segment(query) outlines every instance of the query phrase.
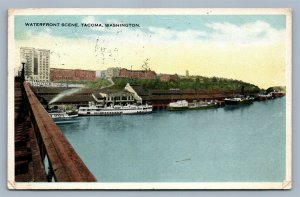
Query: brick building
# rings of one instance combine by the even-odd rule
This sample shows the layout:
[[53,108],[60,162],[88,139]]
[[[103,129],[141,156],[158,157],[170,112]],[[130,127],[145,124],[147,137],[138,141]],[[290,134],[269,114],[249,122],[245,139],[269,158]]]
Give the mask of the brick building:
[[147,79],[156,79],[156,75],[157,76],[155,72],[150,70],[130,70],[123,68],[121,68],[119,73],[119,77],[124,78],[130,78]]
[[179,76],[176,74],[172,75],[168,74],[161,74],[160,77],[160,81],[164,82],[173,81],[178,81],[179,80]]
[[92,81],[96,79],[96,71],[89,70],[71,69],[65,69],[55,68],[51,68],[50,71],[50,79],[51,81],[62,80],[87,80]]

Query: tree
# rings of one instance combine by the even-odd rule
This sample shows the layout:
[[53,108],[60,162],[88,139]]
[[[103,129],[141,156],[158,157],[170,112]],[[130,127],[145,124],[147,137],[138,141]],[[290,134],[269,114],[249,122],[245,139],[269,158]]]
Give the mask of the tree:
[[142,65],[142,69],[145,70],[149,70],[150,69],[149,64],[149,59],[147,58]]

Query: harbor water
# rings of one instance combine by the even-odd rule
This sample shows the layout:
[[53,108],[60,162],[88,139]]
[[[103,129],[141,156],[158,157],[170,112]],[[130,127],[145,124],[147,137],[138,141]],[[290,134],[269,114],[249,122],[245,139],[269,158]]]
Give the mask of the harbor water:
[[251,105],[230,109],[224,108],[176,112],[162,111],[157,111],[151,114],[141,115],[101,116],[78,117],[76,122],[69,124],[59,124],[60,128],[87,166],[100,182],[253,182],[280,182],[284,180],[285,174],[285,122],[285,98],[279,98],[272,100],[255,102]]

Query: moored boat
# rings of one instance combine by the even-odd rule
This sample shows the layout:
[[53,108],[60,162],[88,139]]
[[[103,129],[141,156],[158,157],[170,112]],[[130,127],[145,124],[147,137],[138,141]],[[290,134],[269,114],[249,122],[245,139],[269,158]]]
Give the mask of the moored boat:
[[260,101],[272,99],[273,97],[271,93],[267,94],[259,94],[256,96],[256,100]]
[[140,114],[151,113],[153,109],[152,105],[147,105],[149,104],[143,105],[137,105],[133,104],[129,104],[120,108],[121,109],[123,114],[127,115],[134,114]]
[[181,101],[172,102],[168,104],[167,109],[168,110],[172,111],[176,111],[187,110],[188,108],[188,102],[185,100],[179,100]]
[[67,121],[72,120],[76,117],[78,117],[78,114],[73,114],[71,115],[65,112],[66,111],[58,110],[50,110],[52,111],[48,111],[49,116],[56,122],[61,121],[59,122],[63,121]]
[[79,116],[104,116],[121,115],[122,113],[122,112],[119,107],[114,108],[113,106],[105,107],[101,107],[93,105],[92,106],[84,107],[80,107],[78,113]]
[[250,97],[234,97],[232,98],[226,98],[224,99],[225,105],[226,106],[236,106],[243,105],[252,104],[254,100],[254,98]]
[[189,102],[188,109],[193,110],[193,109],[197,110],[206,109],[216,108],[218,107],[218,103],[213,101],[206,101],[204,102],[196,102],[190,103]]
[[167,109],[167,110],[171,111],[175,111],[192,110],[196,110],[207,109],[216,108],[218,107],[218,103],[211,100],[212,101],[203,101],[197,102],[195,101],[191,103],[189,103],[185,100],[179,100],[181,101],[172,102],[168,104]]
[[140,114],[151,113],[152,111],[152,105],[147,105],[149,104],[143,105],[141,105],[129,104],[125,106],[117,105],[105,107],[101,107],[93,105],[86,107],[80,107],[78,113],[81,116],[105,116],[120,115],[125,114],[123,115],[132,114]]
[[275,92],[271,92],[271,94],[274,98],[281,97],[285,96],[285,92],[281,91],[278,92],[274,91]]

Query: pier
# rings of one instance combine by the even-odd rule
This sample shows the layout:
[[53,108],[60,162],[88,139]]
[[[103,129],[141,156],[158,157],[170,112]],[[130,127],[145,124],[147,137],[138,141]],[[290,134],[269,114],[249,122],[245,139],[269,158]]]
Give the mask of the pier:
[[15,181],[19,182],[94,182],[97,180],[81,159],[67,139],[48,114],[31,89],[27,82],[23,83],[23,79],[16,77],[15,80],[15,142]]

